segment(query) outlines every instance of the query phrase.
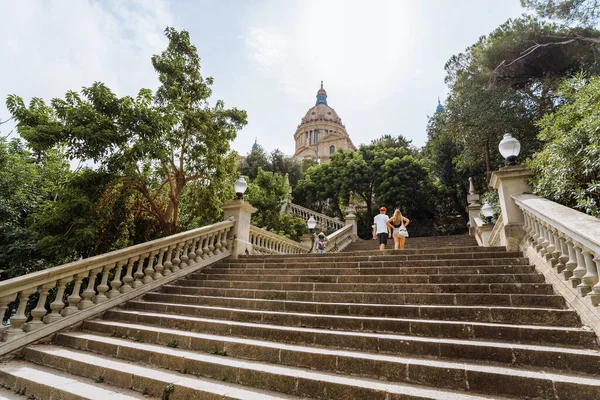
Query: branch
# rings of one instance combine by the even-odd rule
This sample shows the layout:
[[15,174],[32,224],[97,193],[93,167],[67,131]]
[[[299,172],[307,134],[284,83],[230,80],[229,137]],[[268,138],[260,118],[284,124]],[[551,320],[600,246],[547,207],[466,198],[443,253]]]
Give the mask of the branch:
[[205,178],[206,180],[206,176],[202,174],[198,174],[187,178],[185,181],[186,184],[192,181],[196,180],[200,178]]

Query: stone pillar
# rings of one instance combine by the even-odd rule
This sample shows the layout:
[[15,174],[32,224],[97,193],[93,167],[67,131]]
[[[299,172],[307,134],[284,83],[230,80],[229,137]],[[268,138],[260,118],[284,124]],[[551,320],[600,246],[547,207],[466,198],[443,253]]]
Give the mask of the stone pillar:
[[508,251],[518,251],[521,241],[525,235],[524,224],[524,216],[522,212],[515,203],[511,196],[515,194],[519,194],[531,192],[531,187],[526,181],[532,174],[530,169],[523,166],[515,166],[513,167],[507,167],[493,173],[490,182],[490,186],[498,191],[504,225],[504,233],[506,240],[506,247]]
[[347,209],[348,215],[345,216],[345,225],[352,225],[352,238],[353,242],[357,240],[358,239],[357,230],[358,218],[354,213],[354,208],[350,206]]
[[233,200],[223,204],[220,206],[224,211],[224,220],[229,220],[233,217],[235,224],[230,232],[232,243],[232,257],[235,258],[242,254],[252,254],[252,245],[250,242],[250,237],[251,215],[258,210],[250,204],[242,200]]
[[307,234],[303,234],[300,238],[300,242],[307,250],[308,253],[313,252],[313,246],[314,234],[308,233]]
[[467,200],[468,204],[467,209],[469,217],[469,235],[472,236],[476,235],[477,226],[474,218],[479,216],[481,208],[481,205],[478,203],[479,197],[475,190],[472,177],[469,178],[470,187],[469,188],[469,192],[467,196]]

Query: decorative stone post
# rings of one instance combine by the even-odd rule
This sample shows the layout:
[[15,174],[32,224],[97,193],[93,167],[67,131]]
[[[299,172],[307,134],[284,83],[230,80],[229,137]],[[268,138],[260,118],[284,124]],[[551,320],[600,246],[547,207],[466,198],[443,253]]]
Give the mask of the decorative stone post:
[[357,240],[358,240],[357,228],[358,218],[355,214],[354,215],[355,210],[354,206],[350,205],[346,208],[347,215],[343,218],[345,218],[345,225],[352,225],[352,240],[353,242]]
[[519,194],[531,192],[531,187],[526,181],[532,174],[530,169],[523,166],[516,166],[512,167],[507,167],[493,173],[489,185],[498,191],[504,225],[504,235],[506,239],[506,247],[508,251],[518,251],[520,247],[520,243],[525,235],[523,214],[514,201],[511,196],[515,194]]
[[475,218],[479,216],[481,208],[481,205],[478,203],[479,197],[475,190],[472,177],[469,177],[469,191],[467,197],[468,206],[467,207],[469,218],[469,235],[473,237],[476,233],[477,226],[475,220]]
[[250,237],[251,215],[258,210],[251,205],[243,200],[233,200],[223,204],[220,206],[224,211],[224,220],[229,220],[232,216],[235,221],[235,225],[230,232],[232,243],[232,258],[237,258],[239,255],[244,254],[252,253],[252,245],[250,242]]
[[300,242],[303,246],[307,247],[306,248],[309,253],[313,251],[313,246],[314,234],[309,233],[307,234],[303,234],[300,238]]

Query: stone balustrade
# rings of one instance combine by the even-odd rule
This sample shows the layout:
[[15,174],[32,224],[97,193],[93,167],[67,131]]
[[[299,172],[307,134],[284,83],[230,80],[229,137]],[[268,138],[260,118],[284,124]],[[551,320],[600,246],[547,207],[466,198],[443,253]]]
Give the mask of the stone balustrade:
[[306,246],[280,235],[268,231],[254,226],[250,226],[250,242],[252,245],[252,254],[298,254],[310,252],[310,248]]
[[312,215],[316,221],[318,229],[326,231],[333,230],[338,230],[344,227],[345,223],[339,220],[314,211],[304,207],[288,202],[285,211],[291,214],[299,217],[307,221]]
[[520,194],[511,196],[522,211],[525,219],[524,228],[526,234],[527,242],[565,281],[569,281],[581,297],[588,297],[595,307],[600,303],[600,283],[598,273],[600,269],[600,219],[588,215],[532,194]]
[[350,244],[356,239],[353,233],[353,225],[347,225],[328,236],[328,241],[325,248],[326,253],[333,253],[342,251]]
[[504,222],[503,217],[504,216],[500,215],[497,220],[493,228],[490,233],[489,238],[489,246],[505,246],[505,239],[503,238],[504,228]]
[[85,259],[0,282],[0,315],[5,315],[7,308],[11,309],[8,326],[1,325],[0,356],[83,320],[208,265],[231,255],[230,236],[235,225],[235,219],[226,221]]

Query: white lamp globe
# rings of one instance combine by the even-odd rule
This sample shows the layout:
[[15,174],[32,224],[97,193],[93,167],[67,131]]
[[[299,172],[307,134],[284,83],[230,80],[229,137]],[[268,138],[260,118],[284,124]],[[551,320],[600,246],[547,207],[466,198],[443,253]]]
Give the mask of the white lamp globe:
[[508,162],[508,166],[516,166],[516,159],[520,152],[520,144],[518,140],[514,138],[509,134],[505,134],[498,147],[501,154]]
[[312,230],[316,228],[317,222],[312,215],[311,215],[307,221],[307,225],[310,230]]
[[234,189],[236,193],[238,199],[243,199],[243,194],[244,194],[246,190],[248,185],[243,176],[240,176],[240,178],[234,182]]
[[481,210],[483,214],[486,219],[487,223],[491,223],[491,219],[494,215],[495,213],[493,208],[489,203],[485,203],[482,207]]

